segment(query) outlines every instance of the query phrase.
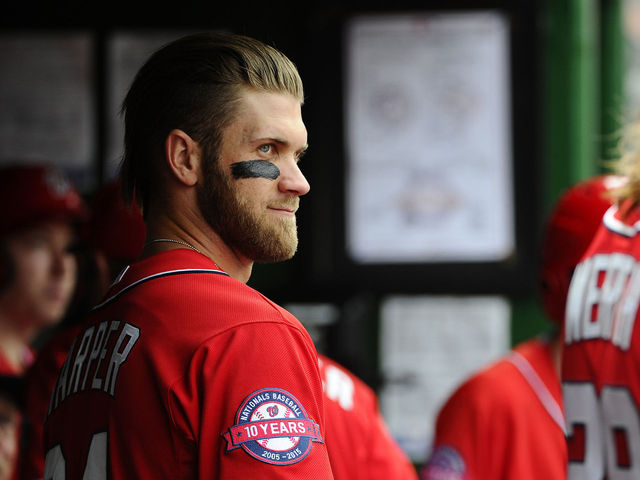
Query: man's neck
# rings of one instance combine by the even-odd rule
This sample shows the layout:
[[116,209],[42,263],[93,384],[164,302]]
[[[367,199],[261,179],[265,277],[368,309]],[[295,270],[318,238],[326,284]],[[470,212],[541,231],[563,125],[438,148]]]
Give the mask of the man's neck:
[[[140,258],[144,258],[154,254],[178,248],[188,248],[198,252],[208,257],[221,269],[237,280],[247,284],[252,271],[253,262],[240,254],[229,246],[207,225],[200,225],[187,229],[165,218],[163,222],[148,222],[145,245]],[[188,232],[195,232],[194,235]]]

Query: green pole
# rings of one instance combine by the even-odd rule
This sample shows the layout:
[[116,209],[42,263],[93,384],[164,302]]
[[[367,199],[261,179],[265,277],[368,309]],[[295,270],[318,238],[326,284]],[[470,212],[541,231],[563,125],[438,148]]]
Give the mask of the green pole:
[[557,195],[568,182],[569,162],[566,160],[569,152],[569,137],[562,127],[568,122],[568,114],[569,96],[565,93],[569,88],[569,78],[567,64],[562,60],[567,58],[569,49],[565,40],[566,30],[563,26],[568,16],[568,9],[565,0],[547,0],[544,4],[543,19],[541,23],[545,29],[543,33],[543,69],[544,73],[543,84],[543,126],[542,130],[544,161],[544,173],[541,179],[544,194],[544,213],[548,212]]
[[620,136],[620,131],[624,122],[624,88],[625,58],[623,26],[623,5],[621,0],[603,0],[601,7],[602,30],[601,37],[601,121],[600,156],[599,171],[603,172],[608,171],[606,164],[616,158],[617,154],[616,150]]
[[598,9],[595,0],[571,0],[571,7],[576,22],[570,32],[570,51],[569,60],[571,67],[572,84],[570,112],[569,137],[575,139],[569,160],[571,163],[570,184],[596,173],[597,160],[599,156],[597,138],[599,119],[599,83],[598,79],[599,65],[599,46]]
[[599,3],[595,0],[547,0],[545,12],[547,29],[544,49],[546,78],[546,97],[545,112],[546,126],[544,130],[546,167],[544,179],[546,185],[545,212],[549,210],[561,191],[573,183],[596,173],[596,166],[600,154],[598,150],[599,101]]
[[[542,129],[545,166],[542,179],[544,211],[547,215],[561,192],[570,185],[597,172],[597,164],[600,154],[598,147],[598,135],[600,122],[599,67],[600,61],[599,0],[547,0],[542,4],[543,46],[543,116],[544,122]],[[529,298],[512,298],[512,343],[517,343],[550,326],[544,317],[536,296]]]

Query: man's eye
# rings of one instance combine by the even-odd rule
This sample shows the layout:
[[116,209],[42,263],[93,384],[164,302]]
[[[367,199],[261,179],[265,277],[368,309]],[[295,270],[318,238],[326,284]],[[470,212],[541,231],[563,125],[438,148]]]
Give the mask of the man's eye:
[[260,145],[258,148],[259,151],[263,153],[270,153],[272,146],[269,144],[263,144],[265,145]]

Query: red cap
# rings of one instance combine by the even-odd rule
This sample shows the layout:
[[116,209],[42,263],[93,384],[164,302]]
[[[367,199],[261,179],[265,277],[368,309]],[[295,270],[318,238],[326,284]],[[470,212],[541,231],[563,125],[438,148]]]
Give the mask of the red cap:
[[127,206],[122,200],[120,181],[113,180],[102,187],[96,195],[92,204],[92,216],[89,227],[89,245],[101,251],[110,259],[130,262],[136,259],[142,250],[145,238],[145,227],[140,210],[137,205]]
[[581,259],[602,222],[603,215],[612,204],[613,200],[604,193],[620,186],[625,182],[623,177],[612,175],[600,175],[580,182],[566,190],[559,199],[549,217],[542,246],[539,282],[543,306],[548,317],[558,324],[564,323],[564,315],[570,280],[576,266]]
[[16,165],[0,168],[0,204],[3,210],[0,220],[0,234],[4,235],[16,229],[53,218],[63,218],[71,221],[82,220],[86,218],[87,212],[85,205],[79,193],[62,172],[54,166],[48,165]]

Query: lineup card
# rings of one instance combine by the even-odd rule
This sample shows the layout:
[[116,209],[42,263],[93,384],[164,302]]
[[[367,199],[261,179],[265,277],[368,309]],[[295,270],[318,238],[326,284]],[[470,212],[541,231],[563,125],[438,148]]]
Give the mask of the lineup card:
[[365,16],[355,17],[346,27],[345,134],[347,151],[346,212],[346,243],[349,256],[361,264],[443,261],[501,261],[515,250],[510,104],[509,31],[507,19],[500,12],[484,11],[475,13]]
[[385,383],[380,393],[381,410],[395,439],[414,462],[423,463],[431,445],[436,417],[440,408],[455,388],[471,374],[508,352],[510,347],[510,306],[505,298],[494,296],[422,296],[390,296],[382,301],[380,317],[380,354],[381,370]]

